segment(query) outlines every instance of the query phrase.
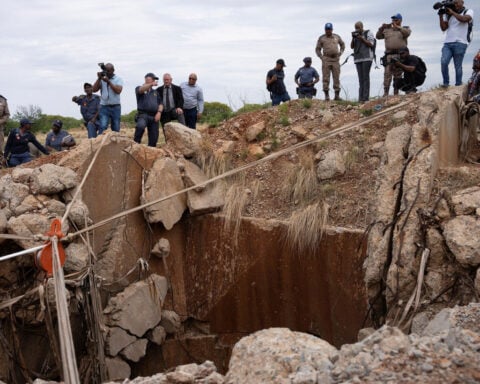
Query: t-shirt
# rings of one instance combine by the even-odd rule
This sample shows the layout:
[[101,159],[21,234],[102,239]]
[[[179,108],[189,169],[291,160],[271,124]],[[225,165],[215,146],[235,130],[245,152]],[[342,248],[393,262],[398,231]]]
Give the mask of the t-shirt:
[[[444,15],[444,20],[448,22],[448,29],[446,30],[446,34],[444,42],[445,43],[459,42],[464,44],[468,44],[467,36],[468,30],[468,22],[461,22],[453,16],[448,17],[448,15]],[[460,12],[461,15],[470,15],[473,21],[474,14],[473,10],[469,9],[464,13],[464,11]]]
[[[108,84],[108,83],[102,80],[101,82],[101,98],[100,105],[120,105],[120,95],[113,91],[113,90]],[[123,86],[123,80],[115,74],[110,80],[111,83],[115,85]]]
[[280,95],[284,94],[286,92],[286,88],[284,82],[285,73],[284,72],[282,68],[282,70],[278,70],[274,68],[267,73],[267,79],[271,79],[275,74],[277,78],[276,82],[271,83],[270,88],[271,86],[271,92],[275,94]]

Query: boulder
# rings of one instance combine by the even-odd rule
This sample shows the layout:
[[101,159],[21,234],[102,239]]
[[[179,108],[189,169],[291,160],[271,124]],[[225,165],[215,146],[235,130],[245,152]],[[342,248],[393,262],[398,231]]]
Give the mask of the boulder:
[[346,170],[344,160],[339,150],[334,150],[327,153],[323,156],[323,160],[320,161],[317,166],[317,177],[320,181],[329,179],[338,176],[344,175]]
[[89,261],[89,254],[88,249],[86,245],[82,243],[70,243],[65,249],[66,258],[65,260],[64,269],[66,273],[71,273],[80,271],[84,269],[88,265]]
[[137,362],[146,355],[146,348],[148,343],[148,339],[138,339],[123,349],[120,353],[125,359],[130,361],[133,362]]
[[17,183],[25,184],[25,185],[29,186],[32,181],[35,181],[35,177],[33,175],[34,170],[33,168],[29,168],[15,167],[12,171],[11,176],[14,182]]
[[165,124],[164,129],[167,143],[172,145],[177,150],[182,153],[185,157],[189,158],[193,157],[201,151],[202,143],[202,137],[200,133],[195,130],[188,128],[183,125],[179,123],[173,122]]
[[328,126],[329,125],[333,122],[335,118],[334,114],[330,111],[328,110],[324,110],[321,115],[322,115],[322,123],[323,123]]
[[265,121],[261,121],[246,128],[245,137],[248,142],[252,142],[256,140],[258,135],[265,130]]
[[89,210],[85,203],[77,198],[73,203],[70,209],[68,217],[75,225],[77,228],[82,229],[87,226],[92,224],[92,221],[89,216]]
[[265,154],[264,150],[263,149],[260,145],[256,144],[250,144],[248,147],[248,153],[252,156],[259,158],[262,158]]
[[182,175],[185,186],[187,188],[194,186],[198,186],[193,190],[196,192],[202,192],[206,186],[201,184],[208,180],[208,179],[201,169],[195,164],[187,160],[183,161],[183,175]]
[[459,191],[452,196],[452,202],[454,209],[456,215],[468,215],[475,214],[476,209],[480,208],[480,186],[475,186]]
[[31,189],[33,193],[50,195],[62,192],[76,186],[78,182],[77,174],[69,168],[65,167],[61,167],[50,163],[48,163],[34,169],[32,174]]
[[158,326],[154,328],[154,329],[147,333],[147,338],[152,342],[157,345],[162,345],[165,341],[167,334],[165,330],[162,326]]
[[446,308],[442,310],[433,318],[422,332],[422,336],[431,336],[439,334],[445,331],[449,331],[455,328],[467,329],[480,334],[480,303],[471,303],[466,306],[456,306],[453,308]]
[[[243,338],[234,346],[226,379],[227,383],[243,384],[272,382],[272,378],[278,383],[291,383],[292,377],[299,369],[303,372],[311,371],[310,368],[318,372],[323,372],[327,377],[332,366],[332,362],[338,354],[337,350],[327,342],[310,335],[298,332],[293,332],[286,328],[271,328],[262,330]],[[323,377],[319,375],[318,382],[325,383],[330,381],[322,381]]]
[[134,283],[129,286],[122,292],[111,298],[107,306],[104,310],[104,314],[106,318],[106,324],[112,327],[117,326],[125,330],[138,337],[142,337],[148,330],[152,329],[159,324],[162,314],[161,310],[167,291],[167,281],[164,277],[153,274],[145,280]]
[[160,258],[168,257],[170,253],[170,244],[167,238],[161,238],[154,246],[151,252],[152,255],[157,257]]
[[291,131],[294,135],[300,139],[305,140],[309,134],[309,131],[304,128],[305,127],[300,126],[296,126],[292,128]]
[[[179,169],[175,161],[169,158],[161,158],[156,160],[148,174],[145,182],[143,194],[141,200],[142,204],[148,203],[170,195],[183,189],[184,186]],[[167,230],[170,230],[181,218],[186,208],[186,194],[182,193],[167,200],[157,203],[145,208],[147,219],[150,223],[156,223],[161,222]],[[188,129],[194,132],[194,130]]]
[[223,185],[219,183],[209,183],[206,187],[202,192],[196,192],[195,190],[191,190],[187,192],[187,204],[189,211],[192,216],[204,214],[214,212],[221,210],[225,202],[224,197],[225,193],[224,192]]
[[468,216],[457,216],[443,225],[443,233],[446,243],[458,262],[465,266],[476,266],[480,265],[480,236],[477,235],[480,233],[480,220],[478,217]]
[[128,363],[118,357],[114,358],[108,358],[108,356],[105,360],[108,378],[109,380],[114,381],[128,379],[131,374],[131,369]]
[[29,187],[23,184],[15,183],[10,175],[6,175],[0,179],[0,200],[3,209],[7,209],[4,212],[7,218],[9,218],[14,214],[15,210],[25,199],[30,193]]
[[220,148],[216,151],[218,154],[233,153],[234,151],[235,145],[235,141],[229,140],[217,140],[217,143],[220,144]]
[[167,334],[173,334],[179,331],[181,327],[181,321],[179,316],[176,312],[169,310],[162,310],[161,315],[161,319],[160,324],[165,330]]
[[122,350],[137,340],[135,336],[131,335],[121,328],[117,327],[108,328],[108,332],[107,332],[105,348],[108,355],[114,357]]
[[408,115],[409,115],[409,111],[403,110],[401,110],[393,114],[392,119],[392,121],[394,124],[403,123]]

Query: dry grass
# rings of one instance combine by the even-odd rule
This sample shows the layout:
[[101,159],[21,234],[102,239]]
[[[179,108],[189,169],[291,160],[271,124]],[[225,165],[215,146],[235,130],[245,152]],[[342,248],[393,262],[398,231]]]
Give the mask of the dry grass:
[[296,203],[300,203],[307,204],[317,196],[318,192],[318,186],[315,163],[312,153],[310,153],[300,155],[300,162],[290,170],[286,183],[282,189],[282,197],[287,200]]
[[235,183],[228,188],[225,197],[225,203],[223,208],[223,212],[225,216],[224,229],[233,232],[233,243],[236,247],[238,243],[238,236],[241,224],[241,221],[244,210],[249,197],[248,191],[244,183]]
[[288,225],[287,242],[289,246],[300,254],[314,253],[318,246],[323,235],[327,223],[329,207],[325,202],[318,202],[314,204],[309,205],[302,210],[294,212],[290,218]]

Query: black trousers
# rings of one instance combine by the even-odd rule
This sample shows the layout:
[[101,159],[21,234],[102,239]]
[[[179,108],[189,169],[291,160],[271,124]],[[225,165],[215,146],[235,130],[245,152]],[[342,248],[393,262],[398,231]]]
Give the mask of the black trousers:
[[148,146],[156,147],[158,141],[159,135],[159,122],[155,122],[154,116],[146,114],[141,113],[137,116],[134,137],[134,142],[141,143],[142,138],[146,127],[147,128],[148,134]]
[[372,64],[372,61],[365,61],[363,62],[355,63],[359,80],[359,96],[358,98],[359,102],[365,102],[369,100],[370,86],[370,72]]

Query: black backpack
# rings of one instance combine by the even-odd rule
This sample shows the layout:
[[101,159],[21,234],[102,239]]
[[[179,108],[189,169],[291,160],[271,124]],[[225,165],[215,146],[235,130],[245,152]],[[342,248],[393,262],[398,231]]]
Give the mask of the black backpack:
[[[471,18],[471,19],[468,23],[467,40],[469,44],[472,40],[473,26],[473,18]],[[462,15],[465,15],[468,10],[469,9],[465,9],[462,13]]]
[[[379,69],[378,68],[378,67],[376,59],[376,49],[377,41],[375,37],[374,38],[373,43],[373,47],[371,48],[373,52],[373,57],[375,64],[375,68]],[[365,30],[367,31],[364,31],[364,38],[367,39],[367,37],[369,30]]]
[[418,65],[417,65],[415,70],[416,74],[416,82],[417,82],[416,86],[422,85],[424,82],[426,78],[427,67],[426,66],[425,62],[421,58],[417,56],[418,60]]

